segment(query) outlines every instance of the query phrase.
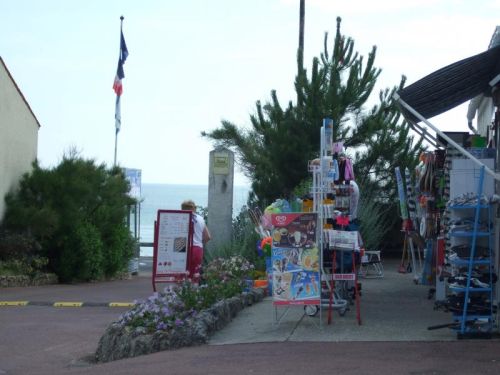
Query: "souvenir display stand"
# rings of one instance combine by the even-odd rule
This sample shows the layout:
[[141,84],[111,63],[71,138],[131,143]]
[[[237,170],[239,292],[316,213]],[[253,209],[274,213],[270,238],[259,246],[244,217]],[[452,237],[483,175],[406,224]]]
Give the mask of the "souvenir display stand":
[[[281,201],[274,207],[270,206],[265,209],[263,226],[256,220],[258,233],[265,233],[270,230],[272,245],[271,249],[272,289],[275,322],[279,323],[292,306],[302,306],[306,315],[314,316],[321,312],[323,307],[328,307],[328,323],[332,322],[332,313],[335,309],[342,316],[348,311],[350,303],[355,303],[357,322],[361,325],[360,299],[357,264],[362,246],[361,238],[357,230],[350,230],[349,210],[351,197],[349,179],[353,180],[352,163],[342,155],[342,144],[332,142],[333,122],[325,118],[321,131],[320,157],[309,163],[309,170],[312,174],[313,180],[311,206],[304,200],[300,212],[293,212],[293,206]],[[266,215],[278,206],[281,212]],[[277,310],[282,307],[286,308],[282,313]],[[320,314],[320,327],[322,323],[322,314]],[[380,262],[380,254],[371,254],[378,257]],[[374,257],[372,263],[377,263]]]
[[[318,225],[321,230],[319,240],[321,271],[321,302],[318,306],[306,308],[306,314],[313,316],[324,307],[328,307],[328,323],[331,323],[333,310],[337,310],[341,316],[347,311],[350,302],[355,301],[357,322],[361,325],[360,298],[356,259],[360,258],[359,254],[361,246],[359,231],[348,231],[349,219],[350,187],[345,178],[345,172],[340,169],[347,164],[345,160],[339,161],[343,148],[341,142],[333,143],[332,137],[333,131],[333,121],[325,118],[321,131],[320,158],[309,163],[309,169],[313,176],[313,185],[312,190],[314,211],[318,213]],[[352,168],[349,172],[349,178],[353,177]]]

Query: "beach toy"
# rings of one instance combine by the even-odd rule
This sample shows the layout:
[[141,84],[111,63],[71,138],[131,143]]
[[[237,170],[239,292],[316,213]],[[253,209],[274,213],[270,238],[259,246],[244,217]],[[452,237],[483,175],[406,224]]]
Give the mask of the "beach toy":
[[272,237],[265,237],[261,242],[260,247],[261,251],[267,256],[270,256],[271,254],[272,241]]
[[266,280],[254,280],[254,287],[257,288],[267,288],[268,286],[268,281]]
[[264,213],[270,214],[275,213],[280,213],[282,212],[281,208],[280,208],[282,204],[281,200],[278,200],[273,203],[265,208]]
[[259,256],[263,256],[263,250],[262,252],[261,242],[262,242],[261,240],[257,240],[256,247],[257,251]]

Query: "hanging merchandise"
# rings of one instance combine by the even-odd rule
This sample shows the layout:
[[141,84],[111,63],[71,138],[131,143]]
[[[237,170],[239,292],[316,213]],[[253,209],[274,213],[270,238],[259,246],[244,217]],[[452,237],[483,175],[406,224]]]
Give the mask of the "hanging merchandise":
[[[418,283],[420,276],[421,265],[419,261],[418,268],[417,265],[416,254],[413,241],[414,233],[412,229],[411,221],[409,216],[407,202],[407,198],[405,194],[405,189],[400,169],[399,167],[395,167],[395,172],[397,185],[399,198],[401,215],[403,222],[402,226],[402,230],[405,236],[405,243],[409,248],[410,252],[407,252],[409,256],[409,267],[413,273],[413,279],[415,283]],[[403,251],[404,256],[405,251]],[[419,252],[417,247],[418,254]],[[400,269],[402,268],[400,265]]]
[[333,152],[334,156],[336,153],[337,155],[343,153],[344,151],[344,143],[342,141],[338,141],[333,143]]
[[406,198],[405,194],[405,190],[403,181],[399,167],[396,167],[395,170],[397,184],[399,199],[401,216],[404,222],[403,226],[406,226],[406,222],[409,218]]
[[419,228],[419,222],[417,214],[417,206],[414,193],[413,186],[411,179],[411,175],[409,170],[406,166],[405,171],[406,192],[407,198],[407,202],[409,217],[411,221],[411,228]]
[[433,194],[434,186],[434,175],[435,163],[434,165],[435,159],[433,153],[427,152],[424,156],[424,163],[423,172],[420,178],[419,184],[421,193]]
[[[356,315],[358,324],[361,324],[359,284],[357,280],[357,268],[361,258],[360,253],[363,249],[361,237],[358,231],[351,231],[355,226],[352,221],[356,219],[357,203],[359,196],[359,189],[355,183],[349,184],[354,178],[353,163],[343,151],[343,142],[334,142],[331,148],[322,142],[328,137],[324,134],[326,127],[322,126],[320,157],[309,163],[309,169],[313,174],[313,186],[312,193],[314,204],[314,211],[319,213],[319,226],[322,232],[318,242],[321,250],[321,271],[323,283],[321,285],[321,302],[319,306],[308,306],[304,309],[307,315],[314,316],[323,307],[328,307],[328,323],[331,323],[333,310],[337,310],[341,316],[345,314],[350,302],[356,302]],[[356,196],[351,194],[356,189]]]

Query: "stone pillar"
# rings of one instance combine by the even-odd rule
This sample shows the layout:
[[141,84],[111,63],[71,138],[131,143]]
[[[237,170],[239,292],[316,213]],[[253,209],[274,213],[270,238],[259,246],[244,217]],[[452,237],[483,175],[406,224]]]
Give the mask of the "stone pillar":
[[232,234],[233,189],[234,173],[234,153],[228,149],[222,148],[218,148],[210,152],[209,163],[208,212],[208,227],[212,236],[212,240],[208,242],[207,246],[208,252],[231,242]]

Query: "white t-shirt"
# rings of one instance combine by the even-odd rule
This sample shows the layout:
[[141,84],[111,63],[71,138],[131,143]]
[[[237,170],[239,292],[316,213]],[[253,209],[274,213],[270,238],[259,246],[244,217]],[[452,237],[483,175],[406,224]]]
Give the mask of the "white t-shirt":
[[356,182],[352,180],[350,182],[351,191],[350,196],[350,207],[349,212],[351,220],[353,220],[357,219],[357,215],[359,198],[360,193],[359,192],[359,188]]
[[193,246],[198,246],[203,248],[203,232],[205,228],[206,225],[204,220],[203,217],[193,212],[192,218],[193,222]]

